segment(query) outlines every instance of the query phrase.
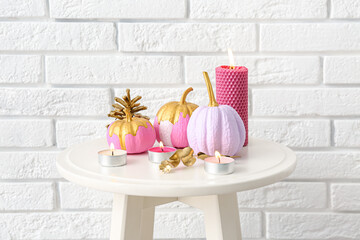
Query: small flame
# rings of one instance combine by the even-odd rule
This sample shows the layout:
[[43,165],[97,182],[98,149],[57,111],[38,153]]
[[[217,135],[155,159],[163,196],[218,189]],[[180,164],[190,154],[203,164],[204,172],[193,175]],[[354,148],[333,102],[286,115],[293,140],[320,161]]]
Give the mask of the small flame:
[[228,49],[228,54],[230,65],[230,69],[234,69],[235,67],[235,63],[233,53],[231,49],[229,47]]
[[110,144],[111,155],[113,156],[114,154],[114,150],[115,148],[113,143]]
[[215,151],[215,155],[216,159],[220,162],[221,156],[221,154],[217,151]]
[[161,150],[163,151],[164,150],[164,146],[162,141],[160,141],[159,145]]

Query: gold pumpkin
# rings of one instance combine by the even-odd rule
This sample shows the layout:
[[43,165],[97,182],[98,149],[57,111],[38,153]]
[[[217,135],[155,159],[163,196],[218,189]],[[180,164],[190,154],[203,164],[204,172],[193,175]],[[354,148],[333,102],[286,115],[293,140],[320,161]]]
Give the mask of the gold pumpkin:
[[[116,149],[121,149],[125,150],[129,153],[138,153],[145,152],[148,148],[152,147],[155,141],[156,136],[154,128],[151,123],[147,119],[139,117],[132,117],[129,109],[123,109],[126,115],[126,119],[118,120],[114,121],[108,128],[107,138],[109,146],[112,142]],[[133,135],[126,138],[126,137],[129,134]],[[145,128],[139,128],[140,126]]]
[[[154,127],[156,132],[157,140],[162,141],[165,145],[179,148],[183,148],[188,146],[187,135],[187,124],[193,112],[199,106],[193,103],[186,102],[186,96],[194,89],[191,87],[185,90],[179,102],[178,101],[174,101],[167,103],[160,108],[158,112],[154,121]],[[159,126],[164,125],[161,127]]]

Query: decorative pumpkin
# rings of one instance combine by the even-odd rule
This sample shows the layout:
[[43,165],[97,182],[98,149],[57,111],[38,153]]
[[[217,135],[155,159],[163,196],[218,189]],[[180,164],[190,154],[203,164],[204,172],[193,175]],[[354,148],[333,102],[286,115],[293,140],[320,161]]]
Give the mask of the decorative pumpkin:
[[181,98],[180,102],[175,101],[167,103],[160,108],[154,120],[154,126],[156,133],[157,140],[160,142],[161,141],[167,146],[172,146],[178,148],[184,148],[188,146],[187,133],[187,126],[190,118],[193,112],[199,106],[185,101],[188,94],[190,92],[194,89],[190,87],[183,94]]
[[126,115],[126,119],[121,120],[117,120],[110,124],[108,128],[107,135],[107,140],[109,145],[113,142],[115,149],[120,149],[125,150],[129,153],[139,153],[147,151],[154,143],[156,138],[156,134],[154,128],[150,122],[150,121],[144,118],[132,117],[129,109],[123,109]]
[[195,153],[202,152],[211,156],[217,151],[224,155],[235,155],[240,151],[244,144],[246,135],[244,124],[237,112],[231,107],[227,105],[219,105],[216,101],[210,80],[208,76],[207,72],[203,72],[209,96],[210,102],[208,106],[202,106],[196,109],[193,113],[188,124],[187,133],[189,145],[193,149]]
[[147,109],[147,107],[139,105],[141,103],[137,103],[141,98],[141,96],[138,96],[131,100],[130,94],[130,90],[128,89],[126,90],[127,94],[122,99],[115,97],[116,104],[113,104],[114,110],[107,115],[116,119],[118,119],[112,123],[108,126],[107,135],[107,140],[110,147],[111,142],[116,149],[120,149],[125,150],[129,153],[139,153],[147,151],[154,143],[156,138],[156,134],[154,128],[148,119],[149,118],[140,114],[139,111]]

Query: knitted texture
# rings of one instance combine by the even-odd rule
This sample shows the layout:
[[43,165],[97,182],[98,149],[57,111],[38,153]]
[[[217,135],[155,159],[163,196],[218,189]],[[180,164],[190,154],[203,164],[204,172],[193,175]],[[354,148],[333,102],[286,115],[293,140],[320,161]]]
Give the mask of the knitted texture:
[[240,116],[244,123],[246,132],[246,139],[244,145],[245,147],[248,143],[248,69],[245,67],[234,67],[236,68],[231,70],[229,66],[221,66],[216,68],[216,96],[217,102],[221,105],[228,105],[234,108]]

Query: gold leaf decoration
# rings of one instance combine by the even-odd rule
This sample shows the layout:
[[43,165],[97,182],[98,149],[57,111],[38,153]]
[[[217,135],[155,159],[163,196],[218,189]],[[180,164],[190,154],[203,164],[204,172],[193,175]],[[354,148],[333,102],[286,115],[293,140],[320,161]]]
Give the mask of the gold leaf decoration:
[[174,168],[175,168],[168,160],[164,160],[164,162],[163,160],[159,166],[159,170],[166,174],[166,173],[170,173],[171,169]]
[[181,150],[176,151],[175,154],[170,158],[171,160],[173,156],[177,154],[177,157],[182,161],[185,166],[191,166],[196,162],[196,158],[194,156],[193,158],[194,150],[192,148],[188,147],[185,148]]
[[180,163],[181,162],[183,162],[184,165],[188,167],[192,166],[196,161],[196,158],[192,155],[194,154],[194,150],[192,148],[188,147],[185,147],[187,148],[177,150],[169,159],[170,160],[165,160],[160,164],[159,169],[164,173],[168,173],[170,172],[172,168],[176,168]]

